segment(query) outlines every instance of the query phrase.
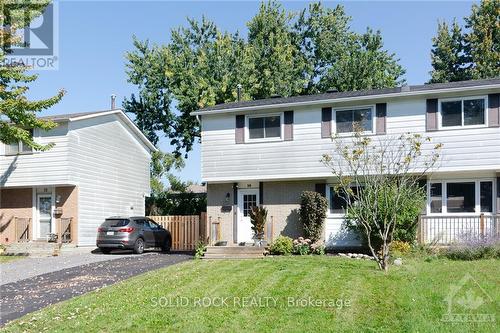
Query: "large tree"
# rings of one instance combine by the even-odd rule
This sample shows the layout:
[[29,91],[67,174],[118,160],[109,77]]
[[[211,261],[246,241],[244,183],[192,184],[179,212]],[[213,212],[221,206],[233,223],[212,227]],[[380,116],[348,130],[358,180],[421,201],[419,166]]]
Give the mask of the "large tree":
[[[345,15],[343,7],[339,6],[333,9],[324,8],[320,3],[313,4],[299,14],[289,13],[278,2],[271,0],[261,4],[257,13],[248,23],[248,35],[245,39],[237,33],[221,32],[215,24],[203,17],[200,22],[189,18],[187,26],[172,30],[170,43],[161,47],[149,46],[144,42],[134,41],[135,49],[127,54],[129,81],[137,85],[140,91],[138,96],[125,101],[125,111],[134,114],[146,132],[155,139],[158,132],[163,132],[170,140],[177,156],[192,150],[193,142],[201,135],[198,121],[190,113],[204,107],[237,100],[238,85],[242,87],[241,96],[243,100],[267,98],[274,95],[289,96],[320,92],[335,87],[338,91],[391,87],[401,84],[404,71],[395,56],[383,49],[381,34],[368,29],[363,35],[350,31],[349,23],[351,18]],[[148,77],[148,81],[162,83],[157,86],[143,83],[143,77]]]
[[445,22],[439,22],[437,35],[433,39],[433,47],[431,53],[432,67],[430,83],[459,81],[463,80],[492,78],[500,76],[500,0],[483,0],[479,5],[474,4],[470,15],[464,18],[466,24],[464,28],[460,27],[455,20],[450,28]]
[[[52,129],[57,124],[45,120],[37,119],[36,113],[49,108],[61,100],[64,94],[62,89],[56,96],[41,100],[29,100],[26,95],[29,89],[29,84],[37,80],[37,75],[27,73],[29,68],[20,63],[9,63],[5,61],[7,56],[12,52],[12,47],[20,44],[20,38],[16,31],[25,27],[35,18],[41,14],[50,1],[31,1],[27,0],[14,2],[10,1],[0,0],[1,19],[0,38],[0,141],[6,144],[15,143],[21,141],[26,145],[36,150],[45,150],[50,148],[53,144],[41,145],[33,140],[30,129],[38,128],[44,130]],[[10,10],[5,10],[8,4]]]

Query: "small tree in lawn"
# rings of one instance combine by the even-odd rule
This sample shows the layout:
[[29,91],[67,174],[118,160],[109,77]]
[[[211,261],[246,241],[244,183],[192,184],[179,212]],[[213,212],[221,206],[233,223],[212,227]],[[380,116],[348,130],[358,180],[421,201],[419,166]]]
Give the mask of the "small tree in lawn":
[[301,195],[301,204],[299,212],[299,217],[304,229],[304,234],[306,238],[310,239],[313,243],[321,240],[324,222],[326,217],[326,213],[328,204],[326,199],[320,193],[309,191],[304,191]]
[[361,130],[357,129],[351,138],[333,136],[334,148],[332,154],[325,154],[322,159],[323,163],[331,169],[338,184],[335,189],[346,201],[348,221],[356,226],[358,230],[363,231],[368,246],[380,269],[387,271],[389,264],[389,248],[396,230],[401,227],[402,221],[408,221],[408,217],[402,215],[407,206],[418,206],[423,207],[423,192],[419,182],[428,171],[436,166],[442,144],[436,144],[430,149],[423,149],[424,142],[431,142],[430,138],[425,138],[418,134],[404,134],[397,136],[372,139],[363,135]]

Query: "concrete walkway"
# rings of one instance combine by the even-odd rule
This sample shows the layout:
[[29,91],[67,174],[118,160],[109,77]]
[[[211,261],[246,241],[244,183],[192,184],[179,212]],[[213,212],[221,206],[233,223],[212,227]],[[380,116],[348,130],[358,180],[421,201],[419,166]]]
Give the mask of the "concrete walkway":
[[[156,252],[152,252],[141,255],[94,255],[96,259],[88,254],[50,258],[28,259],[21,259],[15,262],[2,265],[2,272],[5,266],[9,265],[9,269],[5,271],[11,282],[0,286],[0,326],[19,317],[47,306],[118,282],[136,275],[191,259],[192,255],[184,254],[164,254]],[[31,268],[35,269],[37,274],[43,271],[51,271],[45,273],[33,275]],[[17,274],[13,271],[14,266],[21,271]],[[80,265],[74,265],[75,261],[80,261]],[[87,261],[92,261],[91,263],[83,264]],[[66,265],[71,267],[62,268]],[[25,279],[20,279],[23,275]]]

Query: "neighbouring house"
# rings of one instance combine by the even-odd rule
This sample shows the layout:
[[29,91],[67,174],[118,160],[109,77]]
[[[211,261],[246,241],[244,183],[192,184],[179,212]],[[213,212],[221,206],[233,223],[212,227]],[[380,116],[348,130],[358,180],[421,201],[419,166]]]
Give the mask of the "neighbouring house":
[[328,247],[351,247],[360,245],[360,239],[344,229],[344,203],[332,189],[334,180],[330,170],[320,162],[322,155],[333,151],[332,134],[350,136],[355,121],[365,127],[366,135],[381,139],[407,132],[420,133],[433,139],[424,149],[430,149],[436,143],[443,143],[442,162],[427,178],[427,206],[422,216],[421,235],[426,242],[438,238],[443,242],[449,242],[461,232],[472,230],[498,233],[500,205],[500,78],[439,84],[431,84],[352,92],[329,92],[321,94],[228,103],[205,108],[193,113],[201,123],[201,143],[202,181],[207,183],[208,219],[221,238],[233,244],[252,241],[252,235],[248,212],[253,205],[263,205],[268,208],[268,239],[281,234],[294,237],[301,236],[302,228],[298,221],[299,195],[306,190],[320,192],[328,198],[329,205],[324,237]]
[[36,141],[43,144],[54,143],[54,147],[44,152],[33,151],[21,142],[9,145],[0,144],[0,243],[8,243],[33,240],[47,240],[48,234],[56,234],[63,240],[79,245],[95,245],[96,230],[106,217],[120,215],[144,215],[145,198],[150,192],[150,177],[149,170],[151,154],[156,148],[121,110],[115,109],[107,111],[80,113],[42,117],[56,122],[58,126],[50,131],[34,130],[33,135]]

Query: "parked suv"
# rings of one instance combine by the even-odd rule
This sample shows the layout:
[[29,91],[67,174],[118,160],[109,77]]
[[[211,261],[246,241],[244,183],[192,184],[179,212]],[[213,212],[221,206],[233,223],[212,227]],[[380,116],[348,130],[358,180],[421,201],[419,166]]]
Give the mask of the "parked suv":
[[146,217],[132,217],[128,218],[120,217],[110,217],[105,220],[98,229],[96,245],[103,253],[109,253],[114,249],[132,249],[137,254],[143,253],[145,248],[152,247],[156,247],[160,248],[165,252],[169,252],[171,247],[172,241],[170,232],[152,220]]

